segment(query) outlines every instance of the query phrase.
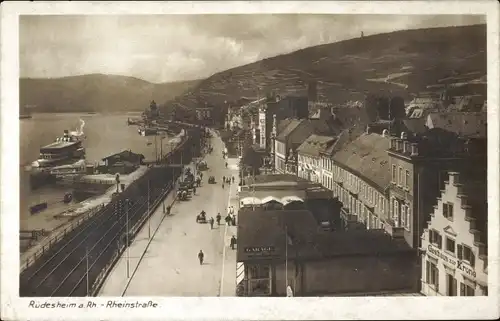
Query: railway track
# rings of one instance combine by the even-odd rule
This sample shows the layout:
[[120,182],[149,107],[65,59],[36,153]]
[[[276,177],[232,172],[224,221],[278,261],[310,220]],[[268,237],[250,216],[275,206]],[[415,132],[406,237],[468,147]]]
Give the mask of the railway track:
[[[103,267],[126,243],[126,211],[121,211],[118,216],[115,216],[114,201],[111,206],[107,206],[92,219],[70,233],[48,252],[45,260],[41,260],[23,272],[20,278],[20,296],[41,296],[52,297],[87,296],[87,265],[88,267],[88,281],[90,289]],[[131,230],[147,213],[147,196],[142,195],[133,200],[128,210],[128,225]],[[165,191],[166,186],[157,186],[150,189],[151,204]]]
[[[128,208],[128,225],[130,229],[140,223],[147,213],[148,195],[151,204],[165,193],[168,187],[180,174],[180,170],[175,168],[153,168],[140,179],[133,183],[112,202],[78,227],[65,235],[63,239],[56,244],[38,261],[21,273],[20,278],[20,297],[66,297],[70,296],[79,297],[90,295],[89,292],[104,267],[111,262],[114,256],[127,246],[126,241],[127,225],[125,208],[116,214],[115,206],[118,201],[130,200],[131,203]],[[187,151],[179,149],[171,155],[174,162],[183,158],[187,162],[191,161],[191,150]],[[192,139],[187,139],[180,147],[185,143],[192,144]]]

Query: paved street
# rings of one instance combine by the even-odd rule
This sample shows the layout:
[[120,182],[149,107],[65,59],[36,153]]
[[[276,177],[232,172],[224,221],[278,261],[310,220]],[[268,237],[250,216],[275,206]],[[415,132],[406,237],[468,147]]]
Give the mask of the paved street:
[[[151,225],[152,240],[148,247],[148,223],[139,233],[130,248],[129,270],[132,280],[127,279],[126,254],[119,260],[102,287],[100,296],[140,296],[235,296],[236,262],[236,251],[230,249],[229,242],[231,236],[236,233],[236,228],[225,226],[224,218],[227,214],[228,201],[232,198],[229,193],[236,195],[238,174],[237,159],[222,160],[223,142],[218,138],[212,138],[213,153],[205,158],[210,168],[204,172],[202,187],[197,189],[197,194],[188,201],[178,201],[173,205],[171,215],[164,218],[161,206],[152,216]],[[216,216],[219,211],[222,215],[221,226],[215,225],[212,231],[209,224],[200,224],[195,222],[196,215],[204,209],[207,213],[207,218]],[[235,176],[235,183],[222,189],[222,176]],[[200,249],[205,253],[205,263],[200,267],[197,255]],[[217,184],[208,184],[208,179],[211,175],[215,176]],[[165,204],[172,203],[173,195],[169,195]],[[143,260],[139,259],[147,247]],[[226,160],[229,164],[228,169],[224,168]]]

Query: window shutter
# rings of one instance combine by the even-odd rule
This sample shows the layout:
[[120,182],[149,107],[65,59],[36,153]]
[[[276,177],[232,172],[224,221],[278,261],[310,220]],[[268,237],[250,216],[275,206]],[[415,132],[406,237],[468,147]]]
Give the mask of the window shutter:
[[445,218],[448,217],[447,212],[447,204],[445,203],[442,204],[443,208],[443,212],[442,210],[443,215]]
[[442,236],[440,235],[438,235],[438,245],[439,249],[442,249]]
[[461,282],[460,285],[460,296],[465,296],[465,284]]
[[463,246],[460,244],[458,244],[457,247],[457,255],[458,259],[462,260],[463,258]]
[[434,273],[435,280],[435,284],[438,291],[439,293],[439,272],[438,268],[434,265],[433,267],[435,274]]
[[470,254],[470,263],[471,267],[474,267],[475,265],[475,256],[473,252],[472,251],[471,249]]

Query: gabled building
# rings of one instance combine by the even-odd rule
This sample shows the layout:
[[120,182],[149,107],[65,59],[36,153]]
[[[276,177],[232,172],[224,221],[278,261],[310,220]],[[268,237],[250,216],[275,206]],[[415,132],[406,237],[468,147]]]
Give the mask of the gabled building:
[[334,144],[336,140],[335,137],[312,134],[297,148],[298,164],[298,176],[311,181],[319,183],[323,183],[323,179],[322,170],[323,172],[322,154]]
[[273,122],[275,118],[277,122],[288,118],[293,119],[306,119],[308,116],[307,97],[297,96],[288,96],[282,97],[279,95],[274,95],[261,102],[259,108],[258,125],[260,146],[270,153],[273,145],[273,136],[272,138]]
[[470,177],[464,177],[455,172],[451,172],[433,210],[421,237],[422,284],[421,292],[428,296],[481,296],[488,295],[487,213],[487,190],[486,181],[475,181]]
[[313,133],[314,129],[307,120],[297,120],[295,119],[290,121],[288,125],[279,133],[275,139],[275,171],[279,173],[285,173],[287,170],[287,166],[289,158],[298,147]]

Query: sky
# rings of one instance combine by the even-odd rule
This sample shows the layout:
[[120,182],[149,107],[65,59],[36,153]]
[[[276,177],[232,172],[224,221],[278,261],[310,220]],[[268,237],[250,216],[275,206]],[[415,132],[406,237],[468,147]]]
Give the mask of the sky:
[[312,46],[359,37],[362,31],[367,35],[407,29],[467,25],[485,23],[484,16],[458,15],[338,15],[332,14],[319,15],[311,14],[249,15],[109,15],[104,16],[74,15],[33,15],[20,17],[20,77],[41,78],[51,78],[96,73],[131,76],[156,83],[206,78],[215,73],[266,58]]

